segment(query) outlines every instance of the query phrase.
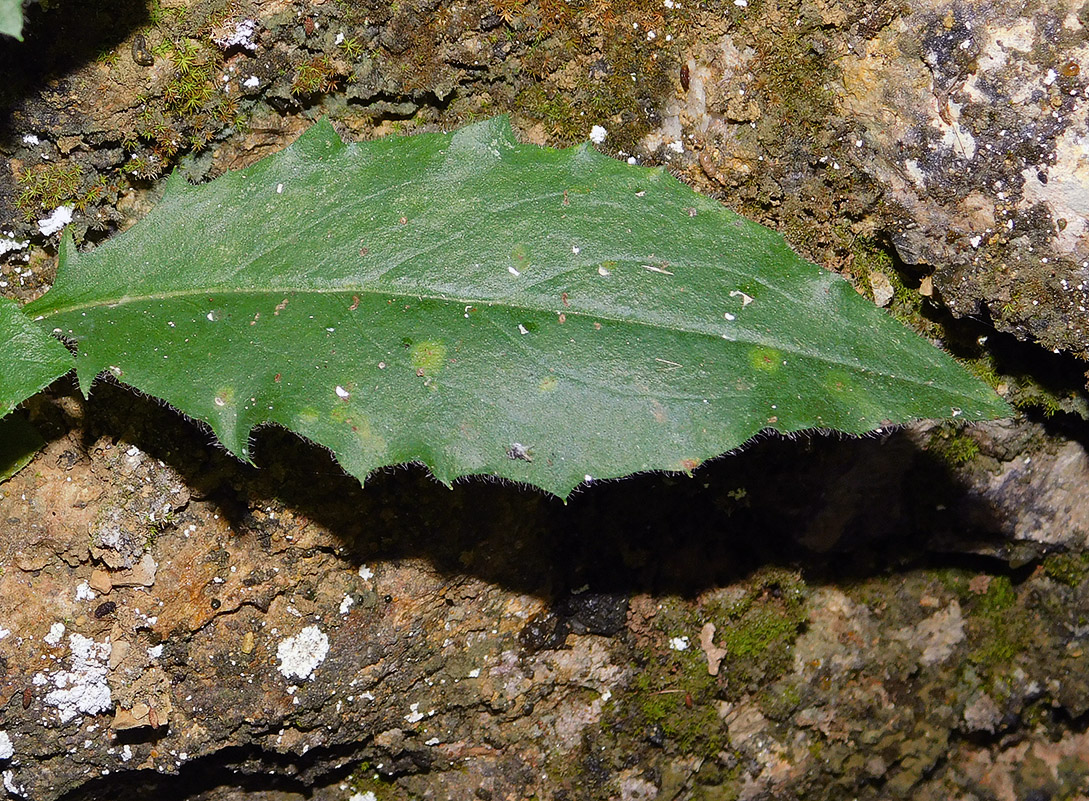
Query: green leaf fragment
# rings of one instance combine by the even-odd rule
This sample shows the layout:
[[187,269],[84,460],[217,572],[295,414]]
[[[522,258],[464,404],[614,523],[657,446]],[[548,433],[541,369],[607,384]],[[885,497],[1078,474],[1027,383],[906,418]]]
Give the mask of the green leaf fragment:
[[988,419],[1009,414],[1004,402],[947,356],[858,296],[844,280],[798,257],[778,235],[699,195],[662,170],[633,167],[605,157],[586,145],[560,151],[519,144],[502,117],[456,131],[346,145],[323,120],[284,151],[198,188],[174,175],[159,206],[133,229],[85,254],[64,240],[55,288],[26,310],[78,343],[77,371],[84,392],[103,370],[209,424],[228,450],[247,459],[252,428],[275,422],[331,449],[348,472],[362,479],[378,467],[419,460],[444,482],[476,473],[527,482],[565,498],[582,481],[650,470],[688,470],[767,429],[789,432],[816,427],[858,433],[919,418]]
[[22,0],[0,0],[0,34],[6,34],[22,42],[23,15]]
[[17,405],[71,370],[73,366],[72,356],[61,343],[49,335],[25,316],[13,300],[0,298],[0,417],[4,417]]
[[45,444],[44,440],[38,430],[18,413],[0,420],[0,483],[8,480],[29,463]]

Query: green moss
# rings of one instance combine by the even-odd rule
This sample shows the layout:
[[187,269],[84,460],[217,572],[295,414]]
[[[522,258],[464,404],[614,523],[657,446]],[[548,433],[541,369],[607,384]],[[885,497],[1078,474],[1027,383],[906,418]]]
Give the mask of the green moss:
[[927,444],[927,450],[953,466],[960,466],[971,462],[980,452],[978,443],[970,435],[966,429],[958,427],[952,424],[944,424],[934,430],[931,434]]
[[1037,641],[1031,616],[1019,603],[1017,591],[1008,577],[996,576],[991,581],[985,593],[979,597],[969,619],[970,640],[973,646],[968,655],[969,662],[977,666],[989,685],[989,690],[998,697],[1002,697],[1004,682],[1000,679],[1012,669],[1015,657],[1032,647],[1032,643]]
[[717,712],[717,681],[708,673],[706,659],[700,649],[691,647],[687,650],[652,655],[640,669],[630,689],[632,699],[638,710],[636,726],[639,731],[660,727],[665,742],[684,753],[714,755],[726,744],[726,730]]
[[1047,556],[1042,563],[1042,569],[1047,576],[1055,581],[1073,588],[1081,584],[1089,573],[1089,553],[1062,553]]
[[1069,382],[1057,376],[1052,380],[1041,378],[1040,370],[1029,371],[1027,367],[1000,369],[993,355],[985,352],[976,357],[962,362],[970,371],[988,383],[1016,408],[1026,411],[1036,411],[1049,418],[1059,413],[1073,414],[1089,421],[1089,398],[1080,386],[1071,386]]
[[330,58],[325,55],[318,55],[298,65],[291,86],[291,93],[296,96],[305,96],[328,93],[336,89],[343,74]]
[[793,645],[806,620],[804,583],[799,574],[780,568],[768,568],[755,575],[741,598],[724,605],[710,605],[704,610],[716,625],[716,640],[728,653],[721,666],[726,685],[732,693],[755,692],[781,677],[792,665]]
[[371,762],[364,760],[353,772],[346,782],[352,792],[347,795],[372,793],[376,801],[406,801],[409,797],[406,792],[398,787],[393,779],[379,772]]
[[[658,0],[615,0],[606,4],[597,0],[540,0],[535,12],[531,5],[523,8],[518,0],[494,0],[498,13],[524,20],[526,26],[518,35],[528,46],[520,62],[522,73],[515,81],[516,93],[511,106],[518,115],[543,123],[554,144],[565,145],[585,140],[592,125],[602,124],[610,131],[605,148],[632,153],[654,124],[651,98],[667,97],[674,91],[678,78],[676,44],[670,42],[680,35],[688,12],[675,10],[666,17]],[[572,86],[558,86],[545,78],[584,58],[593,69],[579,70]]]
[[24,214],[28,220],[34,218],[41,210],[51,210],[76,198],[83,181],[83,173],[80,166],[72,162],[59,162],[39,165],[29,169],[17,177],[16,182],[21,190],[15,204]]
[[991,581],[986,592],[981,597],[979,603],[979,610],[982,614],[994,617],[999,616],[1011,609],[1017,603],[1017,594],[1010,579],[1005,576],[996,576]]

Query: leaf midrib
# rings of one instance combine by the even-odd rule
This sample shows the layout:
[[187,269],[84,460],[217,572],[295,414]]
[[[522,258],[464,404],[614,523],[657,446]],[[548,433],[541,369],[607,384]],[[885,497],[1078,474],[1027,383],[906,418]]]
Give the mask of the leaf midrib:
[[[98,301],[67,306],[37,315],[36,320],[46,320],[54,316],[88,310],[107,309],[129,304],[208,296],[277,295],[285,293],[300,295],[313,295],[360,294],[420,301],[427,300],[445,303],[500,305],[506,308],[536,313],[557,313],[554,307],[540,307],[504,301],[379,290],[371,288],[346,287],[306,289],[290,288],[249,289],[233,289],[212,287],[125,297],[116,301]],[[913,379],[900,374],[881,371],[809,351],[805,351],[776,339],[762,336],[748,326],[741,330],[750,337],[726,338],[719,332],[665,325],[657,323],[596,313],[564,310],[564,314],[628,326],[633,325],[669,332],[704,336],[725,342],[772,347],[788,355],[811,359],[858,373],[880,376],[912,386],[926,386],[934,388],[934,384]],[[941,389],[954,394],[957,390],[938,384]]]

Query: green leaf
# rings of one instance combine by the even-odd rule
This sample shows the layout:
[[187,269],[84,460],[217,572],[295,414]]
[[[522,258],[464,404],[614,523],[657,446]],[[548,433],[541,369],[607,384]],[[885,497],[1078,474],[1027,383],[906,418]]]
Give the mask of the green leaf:
[[74,360],[63,345],[29,320],[12,300],[0,298],[0,417],[7,415],[14,407],[72,369]]
[[0,0],[0,34],[6,34],[22,42],[23,15],[22,0]]
[[252,427],[275,422],[332,449],[344,467],[361,480],[378,467],[419,460],[445,483],[468,474],[489,474],[528,483],[564,497],[588,476],[605,479],[653,469],[687,470],[768,428],[789,432],[816,427],[856,433],[918,418],[984,419],[1007,415],[1005,403],[941,352],[858,296],[844,280],[798,257],[776,233],[739,217],[674,180],[665,170],[627,166],[583,146],[560,151],[518,144],[504,118],[456,131],[346,145],[323,120],[284,151],[198,188],[173,175],[160,205],[128,232],[83,255],[64,239],[56,286],[27,310],[79,344],[78,375],[85,392],[102,370],[208,424],[229,450],[247,459]]
[[0,420],[0,483],[9,479],[30,462],[38,451],[45,445],[45,441],[35,427],[18,413]]

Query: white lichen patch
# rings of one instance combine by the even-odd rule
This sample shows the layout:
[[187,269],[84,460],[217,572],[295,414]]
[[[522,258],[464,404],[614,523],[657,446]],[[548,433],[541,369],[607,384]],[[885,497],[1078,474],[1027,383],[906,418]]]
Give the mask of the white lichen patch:
[[303,679],[310,678],[313,672],[326,658],[329,648],[329,638],[316,626],[307,626],[296,635],[285,639],[277,646],[277,656],[281,663],[279,670],[287,678],[294,676]]
[[109,660],[112,650],[109,640],[100,643],[82,635],[74,633],[69,636],[69,644],[71,651],[70,669],[47,674],[37,674],[33,681],[38,686],[51,685],[55,688],[45,696],[44,703],[57,709],[60,723],[67,723],[79,714],[94,715],[107,710],[112,706],[111,692],[106,680]]
[[3,786],[12,796],[25,797],[25,787],[15,784],[14,777],[14,772],[11,770],[5,770],[2,774]]
[[233,31],[224,36],[214,40],[219,47],[226,50],[235,47],[241,47],[252,52],[256,50],[256,45],[253,40],[257,27],[256,19],[245,19],[235,24]]
[[680,651],[687,650],[690,644],[690,639],[686,636],[678,636],[670,639],[669,646],[671,650]]
[[65,625],[59,621],[51,625],[49,633],[44,636],[44,642],[50,645],[57,645],[60,641],[65,631]]
[[20,250],[26,248],[29,244],[29,240],[16,240],[12,234],[8,234],[4,237],[0,237],[0,256],[12,251]]
[[11,758],[14,754],[14,747],[10,737],[6,731],[0,730],[0,760],[6,760]]
[[412,703],[410,706],[410,710],[409,714],[405,715],[404,718],[409,724],[414,724],[424,719],[425,715],[419,711],[419,703]]

